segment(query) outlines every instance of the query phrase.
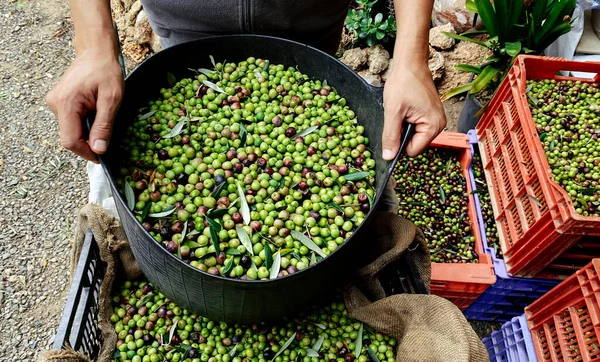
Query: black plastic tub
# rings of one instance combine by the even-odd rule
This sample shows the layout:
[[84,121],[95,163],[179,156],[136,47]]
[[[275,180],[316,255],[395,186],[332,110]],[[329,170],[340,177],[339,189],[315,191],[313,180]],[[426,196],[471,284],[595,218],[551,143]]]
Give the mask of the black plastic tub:
[[376,183],[377,195],[374,201],[377,205],[397,159],[393,162],[385,162],[381,156],[381,140],[383,129],[382,89],[369,86],[355,73],[336,59],[314,48],[295,42],[271,37],[251,35],[237,35],[207,38],[169,48],[147,59],[126,78],[124,99],[115,120],[115,128],[108,152],[101,160],[113,192],[118,212],[135,256],[145,276],[172,300],[182,307],[214,320],[244,323],[276,320],[294,313],[318,299],[333,293],[360,263],[361,249],[369,248],[370,237],[367,232],[374,208],[365,216],[365,221],[345,244],[319,263],[297,273],[281,278],[265,281],[241,281],[207,274],[192,267],[168,252],[147,233],[128,208],[126,202],[116,188],[113,170],[117,172],[123,156],[118,149],[125,129],[136,117],[138,109],[157,96],[160,88],[168,87],[167,72],[171,72],[178,79],[194,75],[188,68],[211,67],[209,55],[218,61],[238,62],[252,56],[287,66],[296,67],[302,72],[318,79],[326,80],[344,97],[357,115],[360,124],[364,126],[376,164]]

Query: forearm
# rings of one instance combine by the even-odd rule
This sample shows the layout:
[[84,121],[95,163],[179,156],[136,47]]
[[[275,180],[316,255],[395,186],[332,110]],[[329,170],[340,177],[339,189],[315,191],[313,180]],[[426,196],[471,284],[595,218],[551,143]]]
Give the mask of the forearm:
[[109,0],[70,0],[70,4],[75,31],[74,44],[76,56],[88,51],[107,56],[116,56],[117,50],[117,40],[114,32]]
[[[423,65],[427,63],[428,59],[428,43],[433,0],[394,0],[397,29],[394,54],[394,62],[403,65]],[[394,67],[395,70],[400,67]]]

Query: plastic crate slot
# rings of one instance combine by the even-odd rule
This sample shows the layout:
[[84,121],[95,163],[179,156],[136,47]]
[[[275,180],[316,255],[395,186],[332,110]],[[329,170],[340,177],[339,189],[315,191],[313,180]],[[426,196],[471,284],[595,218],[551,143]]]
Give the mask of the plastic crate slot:
[[600,347],[598,343],[597,332],[593,324],[592,318],[589,311],[585,305],[582,305],[577,308],[574,307],[569,309],[572,319],[578,323],[582,328],[577,330],[577,335],[580,345],[585,346],[586,360],[592,360],[600,357]]
[[509,121],[510,129],[512,130],[517,126],[519,125],[519,113],[516,105],[513,98],[512,98],[505,102],[504,101],[504,106],[507,111],[509,115]]
[[534,164],[530,152],[527,150],[522,149],[526,144],[525,136],[522,128],[519,127],[514,129],[512,133],[517,141],[514,144],[518,151],[518,154],[521,158],[519,167],[520,166],[523,171],[522,173],[524,177],[527,184],[531,184],[534,179],[537,183],[537,177]]
[[548,337],[548,341],[547,341],[551,358],[548,360],[555,361],[564,361],[564,357],[562,351],[561,352],[560,340],[557,333],[557,330],[554,323],[544,324],[544,331],[547,337]]
[[567,360],[580,361],[583,359],[581,347],[578,342],[576,331],[571,317],[569,311],[566,311],[554,317],[554,324],[556,327],[557,334],[559,341],[560,349]]
[[507,110],[508,108],[507,103],[509,102],[503,102],[501,108],[499,108],[498,117],[496,118],[497,122],[497,126],[500,132],[501,138],[499,138],[499,139],[503,145],[508,139],[507,137],[509,134],[509,130],[507,116]]

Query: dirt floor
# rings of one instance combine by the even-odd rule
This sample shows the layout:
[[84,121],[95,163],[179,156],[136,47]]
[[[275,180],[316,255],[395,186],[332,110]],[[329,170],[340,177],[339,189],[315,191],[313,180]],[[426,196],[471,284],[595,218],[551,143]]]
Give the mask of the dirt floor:
[[[72,26],[69,16],[68,2],[60,0],[5,0],[0,3],[0,106],[3,110],[0,114],[0,207],[0,297],[0,362],[17,361],[30,361],[41,351],[50,348],[59,322],[69,288],[70,238],[78,209],[87,202],[88,189],[85,162],[59,147],[57,122],[45,104],[44,97],[73,59],[72,44]],[[445,103],[449,130],[456,130],[456,120],[462,106],[460,101],[453,100]]]

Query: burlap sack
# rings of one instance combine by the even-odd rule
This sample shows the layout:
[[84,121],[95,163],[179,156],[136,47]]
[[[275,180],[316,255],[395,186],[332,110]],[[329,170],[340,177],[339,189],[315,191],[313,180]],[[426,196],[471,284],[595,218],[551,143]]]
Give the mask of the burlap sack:
[[357,270],[357,276],[354,283],[346,288],[344,292],[345,303],[351,317],[359,320],[374,329],[395,338],[398,342],[396,356],[396,361],[400,362],[427,361],[432,362],[441,361],[488,361],[488,352],[459,309],[449,301],[433,295],[400,294],[387,296],[380,282],[381,273],[387,266],[396,261],[405,253],[409,253],[427,287],[430,283],[431,269],[427,244],[421,231],[415,225],[393,213],[380,212],[374,219],[372,226],[376,241],[370,253],[367,265]]
[[[383,209],[394,212],[379,212],[373,224],[374,242],[367,252],[366,265],[358,269],[355,283],[345,288],[345,302],[351,316],[361,321],[372,328],[395,338],[398,342],[396,361],[487,361],[487,353],[483,345],[462,314],[451,302],[435,296],[406,294],[386,296],[380,281],[380,274],[385,267],[397,261],[405,252],[409,252],[428,290],[431,271],[427,247],[422,232],[410,222],[396,215],[397,199],[391,196],[395,182],[391,181],[382,200]],[[100,292],[98,323],[103,337],[103,343],[96,362],[109,362],[116,344],[116,335],[109,319],[111,315],[111,292],[117,266],[121,263],[125,278],[132,279],[142,275],[129,247],[125,234],[119,223],[98,206],[88,205],[81,210],[72,255],[72,264],[76,265],[87,229],[91,228],[100,250],[100,255],[106,269]],[[89,361],[87,357],[71,350],[45,352],[37,361],[84,362]]]
[[[100,207],[96,205],[86,205],[80,211],[72,247],[71,260],[71,275],[74,276],[77,265],[87,230],[91,229],[99,248],[100,256],[104,269],[104,277],[100,288],[99,299],[98,321],[103,341],[96,361],[106,362],[110,361],[117,341],[117,336],[110,321],[112,313],[111,297],[113,284],[117,270],[124,279],[134,279],[142,276],[141,271],[131,251],[123,228],[115,218],[109,215]],[[64,350],[58,351],[54,350],[44,353],[38,357],[38,361],[43,362],[57,361],[62,362],[89,362],[88,357],[65,346]]]

